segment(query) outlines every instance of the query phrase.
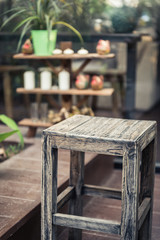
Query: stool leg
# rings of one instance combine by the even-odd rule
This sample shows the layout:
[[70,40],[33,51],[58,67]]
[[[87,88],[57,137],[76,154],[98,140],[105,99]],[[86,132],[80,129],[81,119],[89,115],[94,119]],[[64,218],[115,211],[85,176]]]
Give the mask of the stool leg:
[[148,214],[140,230],[139,231],[139,239],[144,240],[149,240],[151,239],[152,223],[152,218],[153,200],[153,196],[154,182],[155,162],[155,156],[156,140],[154,140],[143,150],[142,155],[141,177],[140,194],[140,204],[146,196],[151,198],[151,206]]
[[[82,203],[81,190],[84,183],[84,154],[83,152],[71,151],[71,155],[70,172],[70,181],[69,183],[70,185],[75,187],[75,196],[74,198],[70,200],[69,209],[69,214],[81,216],[82,214],[83,208]],[[69,231],[69,240],[78,240],[82,239],[82,230],[80,229],[74,229],[70,228]]]
[[45,136],[42,145],[42,189],[41,210],[41,232],[42,240],[56,240],[56,227],[53,223],[52,219],[53,214],[57,212],[57,168],[58,156],[58,152],[56,148],[53,148],[51,143],[50,138]]
[[139,188],[139,169],[141,153],[139,149],[137,149],[136,145],[133,143],[126,145],[124,148],[123,162],[122,181],[122,204],[121,225],[121,240],[137,240],[138,238],[138,216]]

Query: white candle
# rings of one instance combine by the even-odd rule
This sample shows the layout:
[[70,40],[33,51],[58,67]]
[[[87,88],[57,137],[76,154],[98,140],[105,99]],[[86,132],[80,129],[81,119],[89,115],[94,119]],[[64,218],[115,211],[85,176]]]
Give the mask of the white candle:
[[69,72],[65,71],[67,70],[62,70],[58,75],[58,79],[59,89],[62,90],[66,90],[70,89],[70,76]]
[[40,73],[40,83],[41,89],[46,90],[47,90],[51,89],[52,83],[52,73],[49,71],[44,71]]
[[34,89],[35,87],[35,73],[32,71],[26,71],[24,74],[24,88],[30,90],[30,89]]

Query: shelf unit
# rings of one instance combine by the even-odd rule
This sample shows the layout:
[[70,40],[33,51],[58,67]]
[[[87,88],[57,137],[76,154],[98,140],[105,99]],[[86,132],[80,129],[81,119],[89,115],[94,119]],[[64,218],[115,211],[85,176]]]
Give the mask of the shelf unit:
[[[56,60],[60,60],[61,64],[60,62],[61,69],[66,68],[70,73],[71,82],[73,82],[76,77],[85,67],[88,63],[94,59],[110,59],[115,57],[115,54],[112,53],[104,55],[100,55],[96,53],[90,53],[83,55],[78,54],[76,53],[68,55],[62,54],[46,56],[37,56],[33,54],[28,55],[20,53],[13,56],[14,59],[42,61],[50,67],[55,74],[58,74],[59,70],[58,70],[53,66],[52,62]],[[57,94],[62,95],[65,99],[65,96],[70,96],[75,95],[84,96],[84,100],[85,99],[89,96],[114,96],[114,89],[112,88],[107,88],[100,90],[95,90],[89,89],[81,90],[74,88],[67,90],[52,89],[48,90],[43,90],[39,88],[36,88],[31,90],[27,90],[23,88],[17,88],[17,93],[22,94],[53,95]],[[29,130],[27,134],[28,137],[32,137],[35,135],[37,127],[48,127],[52,124],[48,123],[46,125],[42,122],[32,122],[31,119],[24,119],[19,122],[19,125],[24,126],[28,126]],[[75,71],[73,72],[72,68],[71,67],[71,61],[74,60],[79,60],[77,59],[83,60],[83,62],[79,68]]]

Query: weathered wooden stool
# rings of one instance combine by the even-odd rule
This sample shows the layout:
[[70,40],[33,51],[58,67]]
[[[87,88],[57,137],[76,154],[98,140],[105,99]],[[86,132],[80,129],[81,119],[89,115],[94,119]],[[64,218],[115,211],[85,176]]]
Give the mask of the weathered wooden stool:
[[[142,239],[144,240],[151,239],[152,218],[153,196],[155,158],[156,132],[156,122],[150,121],[127,120],[121,119],[83,116],[77,115],[66,120],[49,128],[43,132],[43,144],[42,148],[43,152],[42,189],[42,240],[53,240],[57,239],[56,230],[57,225],[65,226],[70,228],[69,239],[81,239],[81,229],[85,229],[89,230],[121,235],[121,239],[130,240]],[[123,157],[122,186],[122,191],[89,185],[84,185],[84,152],[88,151]],[[82,194],[93,196],[99,196],[122,200],[121,222],[117,222],[106,220],[82,217]],[[71,150],[70,180],[69,185],[57,198],[57,179],[58,149],[61,148]],[[56,212],[70,199],[69,210],[69,215]],[[140,163],[141,165],[141,175],[140,172]]]

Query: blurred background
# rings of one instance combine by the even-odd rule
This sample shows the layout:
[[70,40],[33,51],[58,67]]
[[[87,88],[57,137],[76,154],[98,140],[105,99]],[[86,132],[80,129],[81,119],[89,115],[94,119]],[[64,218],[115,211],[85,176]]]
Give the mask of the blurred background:
[[[142,41],[138,43],[137,58],[137,73],[136,96],[136,111],[149,111],[159,100],[160,81],[159,78],[159,65],[157,65],[159,60],[159,45],[160,23],[159,11],[160,5],[160,0],[126,0],[122,1],[118,0],[98,0],[70,0],[66,2],[71,5],[64,11],[62,17],[60,12],[59,17],[71,24],[83,34],[90,34],[99,33],[103,34],[110,33],[133,33],[137,32],[150,34],[152,37],[152,41],[146,42]],[[18,17],[1,29],[0,36],[0,65],[27,65],[28,63],[24,61],[17,61],[13,60],[13,54],[16,53],[18,40],[23,27],[17,32],[12,33],[12,31],[19,20]],[[117,68],[126,71],[126,44],[112,42],[112,52],[116,52],[116,60],[108,63],[110,68]],[[1,15],[8,10],[13,9],[17,1],[15,0],[0,0],[0,15],[1,13],[0,23],[1,27],[3,23],[11,13]],[[15,90],[19,85],[22,86],[22,74],[13,71],[12,76],[13,79],[12,84],[12,93],[14,102],[20,101],[22,97],[21,95],[17,95]],[[2,113],[3,97],[3,73],[0,71],[0,110]],[[96,42],[95,43],[86,44],[85,47],[91,52],[95,52]],[[60,27],[59,32],[66,32],[71,33],[71,31],[64,27]],[[74,42],[73,46],[76,50],[79,48],[78,43]],[[101,107],[103,100],[99,104]],[[25,40],[26,36],[24,36],[23,43]],[[21,0],[17,2],[24,2]]]

